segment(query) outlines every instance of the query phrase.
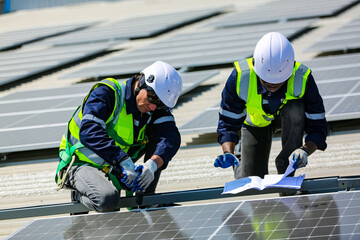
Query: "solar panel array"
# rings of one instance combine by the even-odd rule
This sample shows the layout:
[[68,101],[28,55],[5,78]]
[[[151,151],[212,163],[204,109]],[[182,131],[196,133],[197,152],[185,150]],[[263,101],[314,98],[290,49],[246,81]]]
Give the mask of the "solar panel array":
[[[348,54],[346,55],[317,58],[313,60],[304,62],[303,63],[311,69],[318,86],[320,93],[323,97],[326,113],[326,117],[328,121],[334,121],[360,118],[360,54]],[[220,109],[220,102],[198,115],[178,128],[182,134],[195,133],[211,133],[216,132],[218,121],[218,113]]]
[[[1,124],[0,131],[1,136],[0,141],[0,153],[17,152],[31,150],[38,150],[58,147],[62,136],[66,129],[67,123],[72,114],[91,88],[94,83],[86,83],[60,88],[37,90],[20,92],[16,92],[0,99],[0,120]],[[183,89],[181,95],[193,89],[206,80],[219,73],[217,70],[210,70],[182,74],[183,80]]]
[[90,22],[88,23],[83,23],[64,25],[57,26],[53,26],[38,28],[27,29],[14,31],[6,32],[0,34],[0,51],[7,50],[12,48],[19,47],[24,44],[40,40],[41,39],[58,35],[86,28],[92,26],[95,22]]
[[23,239],[316,239],[360,239],[360,209],[359,205],[360,197],[360,191],[350,191],[327,194],[315,194],[301,196],[232,202],[208,204],[138,211],[108,213],[34,220],[8,238],[12,240]]
[[107,43],[98,43],[96,44],[88,44],[77,46],[70,46],[58,47],[47,49],[28,48],[15,50],[12,51],[0,52],[0,86],[11,83],[57,68],[80,60],[106,51],[111,45]]
[[316,42],[309,47],[303,52],[322,52],[341,51],[345,52],[354,49],[360,49],[360,18],[357,18],[339,28],[319,41]]
[[110,76],[115,74],[119,75],[123,75],[135,73],[159,59],[169,63],[176,68],[210,66],[222,64],[230,64],[237,59],[251,56],[254,48],[258,40],[266,33],[270,31],[278,31],[290,38],[308,28],[312,21],[308,20],[277,24],[266,24],[262,25],[229,29],[218,29],[207,31],[197,31],[192,33],[178,34],[171,37],[134,50],[122,53],[115,53],[105,60],[95,62],[79,70],[60,77],[61,78],[88,78],[96,76],[101,77]]
[[54,38],[49,39],[36,43],[36,45],[48,45],[55,46],[59,45],[80,44],[92,42],[105,42],[128,39],[152,37],[180,26],[207,18],[220,13],[222,8],[218,8],[216,9],[207,9],[188,11],[179,12],[131,18],[110,23],[106,23],[90,28]]
[[[10,236],[8,239],[189,239],[360,239],[360,224],[359,190],[329,194],[320,194],[247,201],[207,204],[160,209],[87,215],[35,220]],[[266,24],[208,30],[204,28],[194,33],[180,34],[128,52],[115,53],[104,61],[95,61],[94,64],[64,76],[64,78],[98,78],[134,74],[159,59],[170,63],[175,67],[184,69],[196,67],[225,65],[251,56],[256,43],[261,36],[270,31],[280,31],[290,39],[309,28],[313,20],[290,21],[286,20],[331,16],[358,2],[358,0],[322,0],[318,1],[306,0],[297,2],[281,0],[271,2],[252,11],[232,13],[218,19],[206,26],[224,27],[260,23]],[[0,85],[5,84],[44,72],[107,50],[113,41],[154,36],[184,24],[219,14],[221,9],[212,9],[136,18],[102,25],[39,42],[40,45],[62,46],[44,50],[24,49],[4,53],[0,53]],[[94,83],[86,83],[61,88],[16,92],[0,99],[0,153],[6,153],[57,148],[70,116]],[[360,70],[359,66],[360,54],[322,58],[303,63],[312,68],[320,91],[323,96],[328,120],[333,121],[360,117]],[[219,104],[217,104],[179,128],[181,133],[216,132]],[[217,71],[183,72],[184,88],[182,94],[186,93],[217,73]],[[52,33],[26,38],[19,37],[12,41],[19,45],[38,40]],[[352,48],[357,47],[356,35],[354,40],[348,40],[344,27],[341,34],[343,42]],[[351,27],[356,30],[356,21]],[[67,31],[78,30],[84,26]],[[335,36],[336,41],[341,37]]]
[[249,10],[236,12],[228,14],[213,20],[204,26],[225,27],[230,27],[242,25],[256,24],[274,22],[282,22],[292,20],[310,18],[334,16],[340,12],[358,2],[357,0],[344,0],[340,1],[336,0],[322,0],[314,1],[310,0],[296,1],[281,0],[277,1],[272,1]]

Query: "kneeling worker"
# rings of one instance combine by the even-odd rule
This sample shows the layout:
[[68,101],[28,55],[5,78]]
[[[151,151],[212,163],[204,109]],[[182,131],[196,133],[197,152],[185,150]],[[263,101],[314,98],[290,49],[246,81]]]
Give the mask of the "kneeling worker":
[[[112,211],[116,209],[119,204],[120,196],[120,189],[132,191],[141,191],[149,194],[154,193],[162,170],[166,168],[169,162],[179,149],[181,140],[174,118],[170,111],[175,106],[182,89],[182,79],[179,73],[171,66],[165,62],[157,61],[146,68],[139,74],[124,82],[119,82],[112,78],[108,78],[94,85],[80,106],[69,121],[67,132],[62,139],[59,152],[60,158],[55,180],[60,187],[66,187],[72,189],[72,200],[79,201],[92,211],[103,212]],[[133,164],[143,155],[145,162],[141,165],[137,166]]]
[[[219,114],[218,131],[218,140],[222,147],[223,154],[219,155],[215,161],[214,166],[224,168],[233,166],[235,179],[251,176],[258,176],[263,178],[268,172],[268,164],[273,134],[276,130],[281,130],[282,149],[275,160],[278,174],[283,174],[289,163],[289,159],[296,161],[295,167],[305,167],[308,162],[308,156],[318,149],[326,150],[327,125],[323,100],[319,92],[310,69],[306,66],[294,60],[294,51],[292,45],[285,36],[277,32],[272,32],[263,36],[256,45],[252,58],[234,62],[235,67],[227,81],[222,93],[221,110]],[[238,134],[241,129],[241,144],[240,163],[235,154],[235,147],[239,142],[240,138]],[[303,144],[304,131],[307,135]]]

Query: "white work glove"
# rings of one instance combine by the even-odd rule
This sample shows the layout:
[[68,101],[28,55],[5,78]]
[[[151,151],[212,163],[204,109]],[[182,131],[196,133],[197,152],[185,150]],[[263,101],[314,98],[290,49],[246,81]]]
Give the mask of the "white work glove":
[[140,173],[139,177],[135,180],[133,191],[139,190],[144,192],[154,179],[154,174],[157,169],[158,169],[157,165],[155,161],[151,159],[149,159],[142,165],[138,166],[136,170],[140,172]]
[[306,166],[308,162],[308,152],[302,148],[298,148],[290,155],[289,160],[290,161],[294,161],[293,169],[301,168]]
[[129,156],[128,158],[121,162],[120,161],[120,166],[122,171],[123,177],[122,175],[121,182],[123,182],[128,188],[132,188],[133,184],[134,181],[139,174],[139,173],[135,171],[135,166],[131,158]]

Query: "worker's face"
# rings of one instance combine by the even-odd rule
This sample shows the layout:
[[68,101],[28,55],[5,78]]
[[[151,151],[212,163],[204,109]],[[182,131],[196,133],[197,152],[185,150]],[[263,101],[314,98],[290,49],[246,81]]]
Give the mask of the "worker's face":
[[148,97],[148,93],[146,89],[141,89],[137,96],[136,97],[136,102],[138,110],[142,113],[146,113],[152,111],[154,111],[156,108],[157,107],[156,104],[152,103],[150,103]]
[[286,81],[281,83],[275,84],[269,83],[265,81],[260,78],[261,83],[269,92],[273,93],[277,91],[283,86]]

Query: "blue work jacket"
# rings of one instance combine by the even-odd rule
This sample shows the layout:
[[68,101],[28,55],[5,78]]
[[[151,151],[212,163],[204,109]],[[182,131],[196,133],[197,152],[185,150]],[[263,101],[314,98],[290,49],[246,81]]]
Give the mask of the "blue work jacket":
[[[234,69],[228,79],[222,93],[221,109],[219,115],[219,119],[217,131],[218,135],[218,141],[221,145],[225,142],[230,142],[239,143],[239,138],[238,131],[243,127],[248,127],[244,122],[246,115],[243,114],[246,107],[245,105],[245,101],[240,98],[239,97],[236,91],[237,77],[237,71]],[[312,119],[311,116],[324,114],[325,112],[322,96],[320,95],[312,74],[310,73],[307,81],[304,95],[301,99],[304,101],[305,109],[305,130],[306,136],[305,141],[311,141],[315,143],[319,150],[325,150],[327,146],[326,142],[327,132],[327,122],[325,117],[321,119]],[[258,78],[258,93],[262,95],[262,107],[267,114],[276,114],[285,96],[287,88],[287,84],[284,84],[279,90],[274,93],[269,92],[262,85]],[[243,116],[238,119],[227,117],[220,113],[225,111],[233,113],[234,115]]]
[[[161,157],[164,161],[163,169],[165,169],[168,163],[173,157],[179,149],[181,141],[180,134],[174,120],[173,116],[169,110],[154,110],[151,119],[147,126],[153,125],[156,142],[156,148],[153,154]],[[116,146],[114,140],[109,137],[105,129],[98,123],[89,119],[83,119],[80,128],[80,139],[83,145],[90,149],[110,164],[119,164],[121,160],[127,158],[128,154],[122,150],[119,146]],[[83,109],[83,115],[90,114],[106,122],[106,121],[110,116],[114,107],[114,91],[108,87],[103,85],[96,88],[90,95]],[[134,81],[133,78],[126,82],[125,95],[126,108],[127,114],[132,114],[134,121],[134,136],[137,136],[140,130],[147,122],[150,117],[150,113],[142,113],[137,109],[135,97],[131,85]],[[162,120],[166,118],[166,122]]]

